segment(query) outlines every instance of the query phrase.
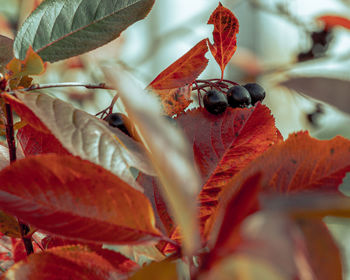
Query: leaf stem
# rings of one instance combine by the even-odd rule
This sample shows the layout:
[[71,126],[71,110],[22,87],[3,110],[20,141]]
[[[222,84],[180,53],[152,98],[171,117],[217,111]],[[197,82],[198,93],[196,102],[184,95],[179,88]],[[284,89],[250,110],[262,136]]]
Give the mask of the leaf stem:
[[26,91],[30,91],[44,89],[52,88],[67,87],[84,87],[88,89],[97,89],[114,90],[114,88],[106,85],[107,84],[102,83],[96,84],[87,84],[76,82],[66,82],[68,83],[49,84],[44,84],[38,85],[40,84],[34,84],[31,86],[22,90]]
[[[6,116],[6,136],[9,149],[9,153],[10,163],[12,163],[16,161],[16,147],[14,135],[13,119],[13,115],[11,105],[9,104],[5,104]],[[32,243],[31,238],[26,236],[29,231],[29,226],[24,223],[23,223],[19,220],[18,220],[20,231],[27,255],[29,255],[34,252]]]

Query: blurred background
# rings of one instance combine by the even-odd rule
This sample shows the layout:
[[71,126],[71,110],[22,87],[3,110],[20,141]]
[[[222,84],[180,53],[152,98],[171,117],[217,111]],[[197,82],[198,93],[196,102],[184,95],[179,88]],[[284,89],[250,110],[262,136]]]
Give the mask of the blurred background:
[[[249,82],[257,82],[266,88],[267,96],[264,102],[271,110],[276,120],[276,124],[285,138],[294,131],[309,130],[312,135],[324,140],[340,134],[350,139],[350,25],[336,26],[332,28],[325,28],[325,23],[317,19],[324,15],[338,15],[350,21],[350,0],[221,0],[222,4],[233,11],[240,23],[237,51],[227,68],[224,78],[242,84]],[[138,22],[126,30],[121,37],[107,45],[90,53],[58,63],[48,65],[46,73],[35,80],[41,83],[78,82],[97,83],[103,82],[103,75],[99,70],[99,64],[104,63],[110,64],[121,63],[138,78],[145,87],[150,82],[164,69],[204,38],[212,38],[212,25],[207,25],[208,18],[218,4],[217,0],[157,0],[147,19]],[[13,38],[17,29],[40,0],[0,0],[0,34]],[[50,93],[70,101],[94,115],[108,106],[114,94],[107,91],[75,89],[51,89]],[[350,261],[350,238],[347,220],[327,219],[337,239],[341,244],[345,255]],[[209,52],[209,65],[200,78],[220,78],[220,70]],[[343,188],[345,192],[349,193],[346,186],[350,185],[348,178]],[[349,272],[350,268],[349,262],[344,265]]]

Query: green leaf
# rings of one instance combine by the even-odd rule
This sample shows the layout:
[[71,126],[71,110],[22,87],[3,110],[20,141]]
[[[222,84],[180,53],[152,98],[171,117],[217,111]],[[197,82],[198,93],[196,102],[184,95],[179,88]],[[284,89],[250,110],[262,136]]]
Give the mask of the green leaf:
[[18,33],[14,43],[15,56],[21,60],[24,59],[27,49],[31,46],[42,58],[45,61],[53,62],[71,57],[90,51],[107,43],[118,37],[122,31],[132,24],[144,18],[152,8],[155,0],[97,0],[93,1],[89,0],[46,0],[29,16],[23,24]]

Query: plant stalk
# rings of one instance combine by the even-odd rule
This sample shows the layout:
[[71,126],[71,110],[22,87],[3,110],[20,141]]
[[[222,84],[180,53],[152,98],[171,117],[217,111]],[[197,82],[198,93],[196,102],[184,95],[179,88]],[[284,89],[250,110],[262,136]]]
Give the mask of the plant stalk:
[[[16,161],[16,147],[14,135],[13,119],[13,115],[11,105],[9,104],[5,104],[6,116],[6,135],[9,151],[10,164]],[[31,237],[28,237],[27,234],[29,231],[29,226],[24,223],[23,223],[19,220],[18,220],[20,231],[27,255],[29,255],[34,252],[33,246],[32,244]]]

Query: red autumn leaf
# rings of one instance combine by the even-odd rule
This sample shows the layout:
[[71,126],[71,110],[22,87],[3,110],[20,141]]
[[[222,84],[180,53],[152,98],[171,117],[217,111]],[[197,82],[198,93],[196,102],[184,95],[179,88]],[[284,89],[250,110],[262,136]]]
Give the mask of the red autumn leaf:
[[22,119],[28,123],[34,128],[39,131],[43,133],[48,134],[51,132],[34,113],[20,100],[9,94],[6,93],[2,95],[6,101],[7,102],[11,105],[13,109]]
[[347,29],[350,29],[350,19],[339,16],[333,15],[325,15],[317,18],[317,20],[323,22],[325,26],[325,29],[331,29],[334,27],[339,27],[337,26],[343,27]]
[[91,243],[83,243],[55,236],[47,236],[41,240],[41,244],[44,249],[50,249],[55,247],[70,246],[83,246],[103,257],[103,258],[107,260],[119,271],[123,273],[128,273],[140,267],[139,265],[133,261],[127,258],[123,255],[119,253],[106,249],[102,249],[102,244],[98,245]]
[[[234,109],[230,108],[226,110],[224,114],[217,116],[209,113],[204,109],[196,109],[181,115],[176,119],[179,126],[183,128],[193,148],[194,157],[202,177],[204,184],[198,198],[201,204],[200,209],[200,216],[202,227],[202,231],[205,222],[208,218],[215,211],[219,192],[233,176],[266,150],[272,145],[280,141],[279,135],[275,126],[274,119],[267,107],[259,103],[257,106],[249,109]],[[174,233],[173,238],[179,233]]]
[[208,113],[205,109],[191,111],[186,114],[182,115],[177,119],[179,124],[183,126],[185,131],[193,145],[193,149],[195,160],[205,183],[200,193],[199,198],[201,204],[200,215],[202,223],[213,213],[217,202],[218,194],[231,178],[254,159],[264,152],[272,145],[279,141],[278,133],[276,128],[274,119],[267,107],[259,103],[256,107],[249,109],[229,109],[223,114],[218,116]]
[[238,190],[230,189],[220,195],[219,208],[216,215],[213,215],[211,221],[216,227],[221,221],[221,225],[218,228],[218,233],[215,237],[215,232],[211,232],[211,242],[215,242],[214,248],[221,250],[225,250],[226,245],[230,248],[235,246],[231,244],[237,244],[239,240],[239,226],[247,216],[258,210],[259,206],[258,195],[260,188],[260,174],[255,174],[247,179],[240,187]]
[[73,246],[66,247],[57,247],[43,252],[30,255],[28,258],[14,265],[4,274],[3,279],[31,280],[58,279],[76,279],[103,280],[118,279],[122,276],[107,260],[95,253],[83,247]]
[[290,135],[285,142],[275,145],[254,161],[252,162],[233,179],[233,185],[238,186],[249,177],[257,172],[261,172],[263,174],[261,183],[264,191],[270,193],[293,193],[305,191],[336,191],[346,173],[350,171],[350,141],[340,136],[335,137],[331,140],[318,140],[310,137],[307,132],[301,132]]
[[322,220],[314,219],[297,219],[296,222],[302,232],[306,245],[308,252],[310,262],[316,277],[316,279],[322,280],[326,280],[330,279],[339,280],[343,279],[342,260],[341,256],[340,251],[332,236],[327,227]]
[[90,248],[92,250],[96,250],[102,248],[102,244],[86,243],[79,242],[75,240],[66,239],[58,236],[54,236],[48,235],[41,240],[41,245],[44,249],[48,249],[61,246],[76,245],[86,246]]
[[213,34],[214,44],[208,43],[212,54],[219,65],[222,73],[221,77],[223,80],[224,71],[226,66],[235,52],[237,47],[237,40],[236,36],[239,31],[239,24],[237,19],[233,13],[228,9],[224,7],[220,2],[218,6],[211,15],[208,21],[208,24],[214,24],[214,29]]
[[51,134],[46,134],[34,128],[30,125],[26,125],[26,126],[18,130],[18,132],[16,135],[18,141],[22,148],[25,155],[26,156],[32,155],[49,153],[64,154],[70,154],[55,137]]
[[149,240],[159,239],[160,234],[154,225],[154,215],[148,200],[142,193],[134,189],[116,176],[99,166],[87,161],[71,156],[61,156],[54,154],[48,154],[29,157],[18,161],[0,171],[0,202],[1,208],[16,216],[22,220],[52,234],[64,236],[71,239],[86,242],[123,244],[128,243],[142,243]]
[[186,86],[179,88],[171,89],[159,90],[155,90],[156,93],[160,96],[163,107],[164,110],[167,115],[171,116],[182,113],[193,101],[191,98],[192,86],[190,85],[186,85]]
[[207,39],[204,39],[196,45],[184,55],[164,70],[150,83],[149,87],[157,91],[159,90],[180,88],[190,84],[201,74],[208,64],[208,60],[205,56],[208,50],[207,43]]

